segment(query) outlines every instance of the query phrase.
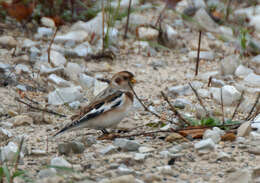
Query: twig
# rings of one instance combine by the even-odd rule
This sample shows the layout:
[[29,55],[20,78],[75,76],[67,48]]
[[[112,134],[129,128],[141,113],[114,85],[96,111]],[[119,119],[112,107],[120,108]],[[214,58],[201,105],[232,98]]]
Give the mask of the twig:
[[125,28],[124,37],[125,40],[127,38],[127,34],[129,25],[129,21],[131,9],[131,6],[132,0],[129,0],[129,3],[127,15],[127,20]]
[[199,75],[198,74],[199,65],[200,57],[200,52],[201,38],[202,32],[203,31],[199,30],[199,38],[198,45],[197,56],[196,65],[195,76]]
[[244,89],[241,94],[240,98],[238,102],[238,104],[237,104],[232,116],[231,121],[233,120],[241,103],[244,95]]
[[225,118],[224,115],[225,117],[224,112],[223,97],[223,93],[222,88],[221,86],[220,91],[221,103],[222,117],[222,124],[226,123],[225,122]]
[[206,86],[210,87],[212,80],[212,76],[210,76],[208,80],[208,85]]
[[171,109],[178,118],[186,124],[186,125],[191,126],[190,122],[189,122],[184,118],[182,116],[174,106],[170,103],[168,97],[163,93],[165,92],[161,91],[161,94],[166,102],[167,102]]
[[164,12],[165,11],[167,7],[167,3],[165,3],[165,5],[163,9],[161,11],[155,24],[155,26],[156,28],[159,22],[160,22]]
[[189,85],[195,94],[200,104],[206,113],[206,117],[207,117],[211,116],[209,114],[209,112],[206,108],[203,102],[195,88],[193,87],[191,83],[189,83]]
[[17,170],[18,164],[20,160],[20,153],[22,150],[23,143],[24,141],[24,137],[22,137],[20,142],[19,145],[16,159],[14,166],[14,174]]
[[51,64],[50,53],[52,44],[53,44],[55,38],[58,31],[59,27],[56,27],[56,29],[50,43],[47,51],[48,55],[48,63]]
[[105,40],[105,32],[104,34],[105,30],[104,31],[105,27],[105,13],[104,4],[104,0],[102,0],[102,51],[104,54],[105,46],[105,42],[104,44]]
[[175,123],[171,120],[166,119],[161,116],[150,110],[149,109],[148,107],[143,104],[143,103],[137,95],[133,88],[131,84],[129,82],[129,85],[134,94],[136,98],[141,104],[143,107],[145,111],[149,112],[161,120],[162,119],[167,121],[171,123]]
[[260,92],[259,92],[256,99],[254,104],[251,109],[247,117],[246,116],[246,120],[249,120],[252,113],[257,105],[257,104],[259,101],[260,96]]
[[62,117],[67,117],[65,115],[57,113],[48,109],[43,109],[38,107],[32,106],[32,105],[25,102],[16,97],[15,100],[21,103],[26,105],[31,108],[36,110],[45,112],[55,115]]

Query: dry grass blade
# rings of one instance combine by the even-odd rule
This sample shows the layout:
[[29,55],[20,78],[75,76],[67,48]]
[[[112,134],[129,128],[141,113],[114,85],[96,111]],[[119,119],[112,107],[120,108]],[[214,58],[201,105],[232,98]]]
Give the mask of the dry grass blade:
[[191,125],[190,122],[189,122],[184,118],[182,116],[174,106],[170,103],[168,97],[164,94],[165,93],[161,91],[161,94],[166,102],[167,102],[171,109],[177,117],[187,125],[190,126]]
[[195,76],[199,75],[198,74],[199,65],[200,57],[200,50],[201,40],[202,32],[200,29],[199,34],[199,38],[198,45],[197,56],[196,65]]
[[149,112],[161,120],[162,120],[162,119],[167,121],[171,123],[175,123],[173,121],[166,119],[161,116],[150,110],[149,109],[145,104],[144,106],[144,104],[140,99],[134,90],[130,82],[129,85],[134,94],[136,98],[141,104],[143,107],[145,111]]
[[252,107],[247,117],[246,116],[246,120],[249,120],[251,116],[251,115],[253,112],[259,101],[260,97],[260,92],[259,92],[253,106]]
[[223,99],[223,93],[222,88],[221,86],[220,91],[221,103],[222,117],[222,124],[226,123],[225,122],[224,108]]
[[50,53],[52,44],[53,44],[55,38],[59,28],[57,26],[54,34],[50,43],[47,51],[48,55],[48,63],[51,64]]
[[231,118],[231,122],[233,120],[241,103],[244,95],[244,89],[241,94],[240,98],[237,105],[236,106],[236,107]]
[[200,104],[206,113],[206,116],[209,117],[209,115],[210,117],[209,112],[206,108],[204,104],[197,91],[192,85],[190,82],[189,85],[195,94]]
[[129,21],[131,9],[132,0],[129,1],[127,16],[127,20],[125,28],[124,39],[128,38],[127,37],[127,34],[129,25]]

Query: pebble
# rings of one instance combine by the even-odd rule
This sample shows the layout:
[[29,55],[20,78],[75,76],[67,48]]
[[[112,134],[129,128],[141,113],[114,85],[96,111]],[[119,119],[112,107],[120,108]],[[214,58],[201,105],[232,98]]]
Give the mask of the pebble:
[[85,148],[84,144],[80,142],[74,141],[70,143],[71,148],[73,152],[73,153],[78,154],[80,154],[84,152]]
[[129,168],[124,164],[122,164],[118,167],[117,172],[119,175],[124,175],[133,174],[134,172],[135,171]]
[[42,179],[48,177],[52,177],[56,175],[57,173],[56,169],[54,168],[47,168],[49,169],[44,169],[39,171],[38,176],[38,177]]
[[244,137],[249,135],[251,131],[251,123],[252,122],[249,121],[245,122],[242,124],[240,126],[237,130],[237,136],[240,137]]
[[72,31],[67,33],[63,35],[57,35],[54,40],[54,41],[58,43],[62,43],[70,41],[81,42],[87,39],[88,37],[88,33],[85,31],[79,30],[77,31]]
[[16,47],[17,43],[18,44],[16,40],[11,36],[0,36],[0,46],[7,47],[11,48]]
[[146,40],[156,40],[159,34],[158,30],[148,27],[139,27],[137,30],[137,36],[139,39]]
[[182,96],[187,96],[192,94],[192,91],[189,85],[179,85],[171,87],[168,89],[169,94],[173,96],[179,96],[177,95]]
[[177,98],[174,102],[174,104],[173,102],[174,107],[181,109],[183,109],[187,106],[192,106],[192,104],[188,99],[182,98]]
[[[213,60],[215,59],[215,55],[214,52],[208,51],[201,51],[200,54],[200,59],[207,60]],[[194,58],[192,59],[197,58],[197,51],[190,51],[188,55],[189,58]]]
[[145,153],[152,152],[156,149],[150,147],[142,146],[138,148],[139,153]]
[[100,183],[136,183],[135,177],[132,175],[121,175],[123,176],[119,176],[115,178],[110,179],[112,180],[107,180],[99,182]]
[[215,144],[219,143],[221,140],[221,135],[222,135],[220,131],[219,132],[220,128],[219,130],[215,129],[211,130],[209,129],[205,131],[203,135],[203,139],[210,139],[208,138],[212,139]]
[[54,20],[51,18],[46,17],[42,17],[40,21],[41,21],[41,24],[47,27],[54,28],[56,27]]
[[[1,159],[3,162],[8,161],[13,162],[15,160],[18,149],[18,146],[13,142],[9,142],[8,145],[1,148]],[[23,156],[22,152],[20,155],[21,159]]]
[[83,72],[83,67],[76,63],[73,63],[69,62],[65,68],[65,70],[64,70],[66,75],[69,76],[70,80],[77,81],[78,81],[78,75]]
[[40,27],[38,27],[37,32],[38,33],[34,36],[36,39],[40,39],[45,36],[50,36],[54,33],[53,32],[52,28]]
[[240,78],[244,78],[250,74],[251,73],[253,73],[253,70],[246,67],[242,65],[239,65],[236,70],[235,73],[236,76]]
[[75,86],[71,87],[63,88],[58,88],[56,89],[52,92],[48,94],[48,103],[52,105],[60,105],[65,103],[69,103],[74,101],[82,99],[83,96],[82,89],[80,86]]
[[50,76],[49,74],[48,80],[52,82],[61,87],[67,87],[71,85],[72,84],[68,81],[67,81],[60,77],[55,74],[51,74]]
[[54,166],[64,167],[71,168],[72,166],[68,161],[61,157],[56,157],[52,159],[51,160],[51,165]]
[[139,161],[144,161],[146,157],[146,154],[142,153],[135,153],[134,156],[134,160]]
[[230,75],[234,74],[236,70],[239,65],[239,56],[237,55],[231,55],[227,57],[225,57],[222,61],[221,59],[220,66],[220,73],[223,75]]
[[228,175],[227,176],[227,177],[224,182],[231,183],[247,183],[251,182],[251,175],[249,171],[250,170],[244,169],[240,169],[233,173],[231,173]]
[[250,73],[246,78],[245,76],[244,81],[246,85],[254,87],[259,87],[260,79],[260,75],[257,75],[253,73]]
[[87,57],[87,55],[93,54],[93,50],[91,46],[88,42],[85,42],[75,47],[72,51],[72,54],[73,52],[76,56],[81,57]]
[[163,175],[173,175],[174,172],[173,171],[170,165],[164,165],[166,166],[157,167],[157,170]]
[[102,155],[112,154],[117,152],[117,147],[114,146],[114,145],[110,145],[108,146],[103,148],[98,152]]
[[202,150],[213,150],[215,149],[215,145],[214,141],[210,138],[207,139],[203,140],[202,140],[194,144],[195,149],[199,151]]
[[2,142],[8,139],[13,136],[11,132],[5,129],[0,127],[0,141],[2,141]]
[[115,146],[119,147],[123,150],[128,151],[137,151],[139,149],[140,145],[139,143],[132,140],[124,139],[120,138],[116,138],[118,139],[115,139],[114,144]]
[[51,49],[50,55],[50,59],[52,64],[56,67],[64,66],[64,65],[66,62],[66,58],[59,52],[52,50]]

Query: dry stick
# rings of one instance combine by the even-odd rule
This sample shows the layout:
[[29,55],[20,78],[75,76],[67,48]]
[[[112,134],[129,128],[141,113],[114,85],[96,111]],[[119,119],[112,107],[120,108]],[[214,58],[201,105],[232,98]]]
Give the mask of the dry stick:
[[203,102],[195,88],[193,87],[191,83],[188,83],[191,88],[195,94],[200,104],[206,113],[206,117],[207,117],[211,116],[209,114],[209,112],[206,108]]
[[143,104],[143,103],[137,95],[133,88],[131,84],[129,82],[129,85],[134,94],[136,98],[141,104],[145,110],[146,111],[150,112],[152,114],[158,118],[161,119],[165,120],[171,123],[175,123],[173,121],[166,119],[162,118],[161,116],[150,110],[149,109],[148,107]]
[[197,56],[196,65],[195,76],[199,75],[198,74],[199,65],[200,57],[200,52],[201,38],[202,32],[203,31],[199,30],[199,38],[198,45]]
[[50,43],[47,51],[48,55],[48,63],[51,64],[50,53],[52,44],[53,44],[55,38],[58,31],[59,27],[56,27],[55,33],[54,34]]
[[244,93],[244,89],[241,94],[240,98],[238,102],[238,104],[237,104],[232,116],[231,121],[233,120],[241,103],[243,98]]
[[212,80],[212,76],[210,76],[208,80],[208,85],[206,86],[210,87]]
[[62,117],[67,117],[65,115],[57,113],[48,109],[43,109],[38,107],[32,106],[32,105],[25,102],[16,97],[15,100],[21,103],[26,105],[31,108],[36,110],[45,112],[55,115]]
[[105,38],[104,32],[106,31],[104,31],[105,27],[105,19],[104,21],[105,17],[105,14],[104,16],[105,12],[104,5],[104,0],[102,0],[102,53],[104,53],[105,45],[104,46]]
[[252,113],[257,105],[258,102],[260,97],[260,92],[259,92],[256,99],[254,104],[251,109],[248,115],[245,120],[249,120]]
[[171,109],[178,118],[182,121],[189,126],[191,126],[190,122],[189,122],[184,118],[182,116],[174,106],[170,103],[168,97],[163,93],[165,92],[161,91],[161,94],[166,102],[167,102]]
[[131,6],[132,0],[129,1],[128,11],[127,18],[127,22],[125,27],[124,38],[125,40],[127,37],[127,35],[129,23],[130,14],[131,10]]
[[222,88],[221,86],[220,91],[221,103],[222,117],[222,124],[224,124],[225,123],[224,112],[223,97],[223,95]]
[[156,28],[161,19],[164,12],[167,7],[167,2],[164,7],[160,13],[157,20],[155,24],[155,26]]

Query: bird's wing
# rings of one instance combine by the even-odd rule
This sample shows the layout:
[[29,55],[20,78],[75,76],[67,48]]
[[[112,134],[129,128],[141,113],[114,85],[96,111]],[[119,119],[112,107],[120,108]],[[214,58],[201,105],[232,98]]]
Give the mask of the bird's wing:
[[118,90],[110,94],[109,91],[104,99],[102,96],[99,100],[95,100],[83,109],[84,113],[81,112],[78,117],[74,118],[73,122],[67,125],[54,135],[55,136],[70,129],[77,127],[81,124],[83,123],[87,123],[88,120],[93,119],[103,114],[104,113],[109,111],[119,106],[123,103],[123,94],[124,92]]

